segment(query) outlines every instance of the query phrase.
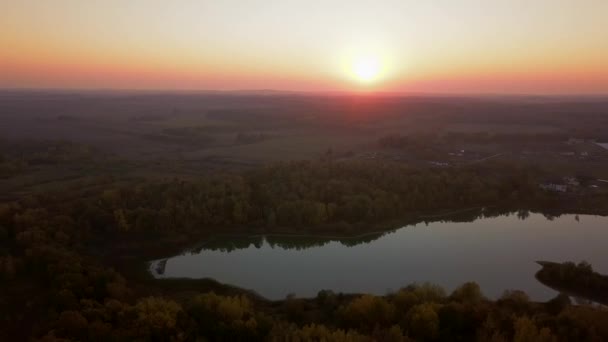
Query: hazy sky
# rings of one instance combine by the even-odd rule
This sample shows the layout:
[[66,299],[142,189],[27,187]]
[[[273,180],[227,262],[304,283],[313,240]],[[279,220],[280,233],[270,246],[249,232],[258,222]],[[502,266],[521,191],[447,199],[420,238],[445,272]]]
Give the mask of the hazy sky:
[[[452,0],[400,1],[382,0],[368,1],[214,0],[108,0],[98,1],[76,0],[0,0],[0,87],[43,87],[211,89],[370,90],[388,91],[550,93],[608,93],[608,0]],[[379,70],[373,82],[360,82],[352,68],[360,59],[373,59]]]

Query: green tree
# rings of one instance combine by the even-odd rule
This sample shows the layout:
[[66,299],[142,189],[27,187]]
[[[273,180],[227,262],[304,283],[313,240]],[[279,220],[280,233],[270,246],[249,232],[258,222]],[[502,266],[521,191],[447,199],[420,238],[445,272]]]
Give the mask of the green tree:
[[138,332],[148,339],[153,339],[168,340],[177,334],[178,314],[183,311],[180,305],[173,301],[155,297],[149,297],[140,300],[135,307],[137,315],[137,319],[136,323]]
[[552,342],[557,341],[556,337],[554,336],[549,328],[544,328],[538,329],[534,322],[527,317],[524,316],[517,319],[514,324],[514,330],[515,332],[513,342]]
[[439,317],[436,311],[437,304],[426,303],[424,304],[420,304],[413,307],[409,310],[405,318],[407,330],[410,336],[422,340],[432,340],[438,337],[439,329]]
[[385,326],[394,321],[395,310],[394,306],[383,298],[370,295],[364,295],[354,299],[347,305],[339,309],[339,314],[349,327],[360,327],[369,331],[376,325]]
[[458,288],[454,290],[450,297],[453,300],[458,301],[464,303],[474,304],[479,302],[485,300],[480,287],[477,283],[473,282],[467,282]]

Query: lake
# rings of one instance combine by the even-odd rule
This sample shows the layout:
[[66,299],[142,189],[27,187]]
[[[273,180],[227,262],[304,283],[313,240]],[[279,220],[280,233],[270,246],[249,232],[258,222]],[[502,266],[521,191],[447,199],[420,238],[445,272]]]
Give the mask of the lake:
[[485,295],[495,299],[508,289],[524,290],[534,300],[545,301],[555,296],[556,292],[538,282],[533,275],[541,268],[534,261],[543,260],[562,262],[587,260],[600,273],[608,274],[608,217],[584,215],[564,215],[550,219],[539,213],[515,213],[486,218],[483,213],[471,222],[446,221],[414,224],[385,233],[373,234],[358,238],[337,240],[301,237],[260,236],[256,237],[223,237],[209,240],[197,248],[171,258],[150,262],[150,271],[158,278],[212,278],[224,283],[252,290],[269,299],[281,299],[292,293],[299,297],[314,297],[319,290],[326,289],[347,293],[371,293],[381,295],[412,283],[432,282],[450,291],[468,280],[479,283]]

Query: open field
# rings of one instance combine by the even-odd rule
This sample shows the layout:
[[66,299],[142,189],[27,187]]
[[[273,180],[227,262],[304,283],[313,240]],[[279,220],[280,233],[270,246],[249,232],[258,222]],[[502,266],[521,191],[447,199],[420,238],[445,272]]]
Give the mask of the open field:
[[[411,164],[416,167],[451,166],[497,160],[531,164],[557,172],[557,176],[583,174],[599,178],[608,178],[608,151],[594,143],[608,141],[604,127],[608,127],[608,99],[599,97],[448,97],[380,95],[356,96],[337,94],[320,96],[316,94],[219,92],[201,93],[97,92],[1,91],[0,96],[0,145],[3,154],[14,160],[32,152],[48,154],[46,142],[68,142],[74,145],[72,155],[61,161],[30,161],[26,168],[0,181],[0,186],[7,192],[32,188],[43,189],[78,181],[80,176],[149,177],[197,176],[213,170],[237,170],[279,161],[320,159],[328,153],[335,159],[364,159]],[[379,143],[386,137],[404,137],[412,141],[395,145]]]

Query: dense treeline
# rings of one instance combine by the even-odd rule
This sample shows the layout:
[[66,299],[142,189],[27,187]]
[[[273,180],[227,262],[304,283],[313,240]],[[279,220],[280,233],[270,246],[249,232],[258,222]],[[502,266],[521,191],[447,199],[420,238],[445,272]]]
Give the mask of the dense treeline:
[[566,142],[571,136],[565,133],[503,133],[481,132],[454,132],[450,131],[442,134],[427,134],[405,135],[395,134],[382,137],[378,140],[378,146],[385,148],[410,149],[427,149],[431,146],[443,143],[451,144],[456,143],[463,143],[486,144],[493,143],[502,144],[517,143],[515,144],[528,143],[557,143]]
[[[447,209],[458,209],[496,204],[529,203],[547,196],[536,187],[533,171],[500,165],[496,171],[462,168],[449,171],[438,169],[413,170],[401,166],[366,163],[342,163],[321,161],[280,164],[239,174],[224,174],[193,180],[147,181],[122,185],[105,182],[102,186],[29,196],[20,200],[0,204],[0,234],[18,240],[43,240],[49,236],[59,236],[67,242],[76,243],[86,240],[85,236],[98,233],[107,236],[121,232],[216,232],[223,227],[237,227],[267,231],[343,231],[347,233],[357,229],[366,233],[375,224],[393,219],[402,219],[407,214]],[[61,225],[54,227],[53,221],[61,221]]]
[[[300,250],[322,246],[334,241],[346,246],[354,246],[374,241],[388,233],[396,231],[394,229],[366,232],[355,235],[339,235],[321,234],[317,235],[289,233],[239,234],[223,234],[206,239],[203,243],[189,250],[198,254],[202,249],[209,250],[216,250],[228,252],[240,249],[246,249],[252,246],[259,248],[265,243],[272,247],[276,246],[285,249],[293,249]],[[435,222],[439,219],[447,219],[451,222],[472,222],[481,218],[488,218],[512,215],[516,215],[520,219],[526,219],[530,214],[529,210],[520,210],[514,211],[507,208],[494,207],[477,208],[449,213],[445,215],[437,215],[417,217],[409,221],[399,222],[403,224],[414,224]],[[555,216],[546,212],[542,214],[551,221]]]
[[570,137],[568,134],[555,132],[551,133],[501,133],[479,132],[447,132],[442,138],[443,140],[451,142],[461,142],[487,144],[488,143],[555,143],[566,142]]
[[210,227],[242,225],[272,227],[278,226],[295,228],[305,226],[309,229],[330,224],[345,230],[351,229],[354,224],[376,223],[402,217],[406,213],[473,206],[485,206],[497,203],[531,201],[543,196],[535,182],[534,173],[530,170],[504,166],[491,176],[484,175],[484,171],[464,168],[450,171],[437,169],[415,170],[399,166],[362,163],[301,162],[280,164],[242,174],[222,175],[191,181],[178,180],[109,189],[100,194],[98,200],[88,204],[86,208],[88,223],[94,227],[107,227],[109,222],[114,222],[116,228],[123,231],[168,230],[198,230]]
[[219,175],[199,180],[148,182],[123,186],[106,184],[102,190],[95,188],[24,197],[18,201],[0,203],[0,340],[23,340],[29,337],[42,338],[47,341],[85,340],[114,341],[148,340],[161,341],[182,341],[209,340],[334,341],[480,340],[484,341],[593,340],[608,339],[606,312],[588,307],[573,307],[562,297],[546,304],[531,303],[523,293],[514,292],[495,302],[485,300],[476,284],[466,284],[448,297],[441,289],[428,285],[408,287],[388,296],[355,296],[321,292],[316,299],[289,298],[284,301],[272,303],[236,290],[219,287],[216,294],[205,293],[168,297],[153,286],[130,282],[118,272],[107,267],[89,250],[94,242],[104,248],[122,240],[127,232],[138,232],[137,238],[153,231],[187,233],[233,226],[256,225],[265,229],[288,227],[324,229],[326,223],[349,227],[398,216],[406,212],[484,205],[506,201],[522,201],[540,197],[529,170],[502,166],[493,173],[482,169],[434,170],[414,170],[392,165],[335,163],[330,161],[315,162],[281,164],[240,174]]

